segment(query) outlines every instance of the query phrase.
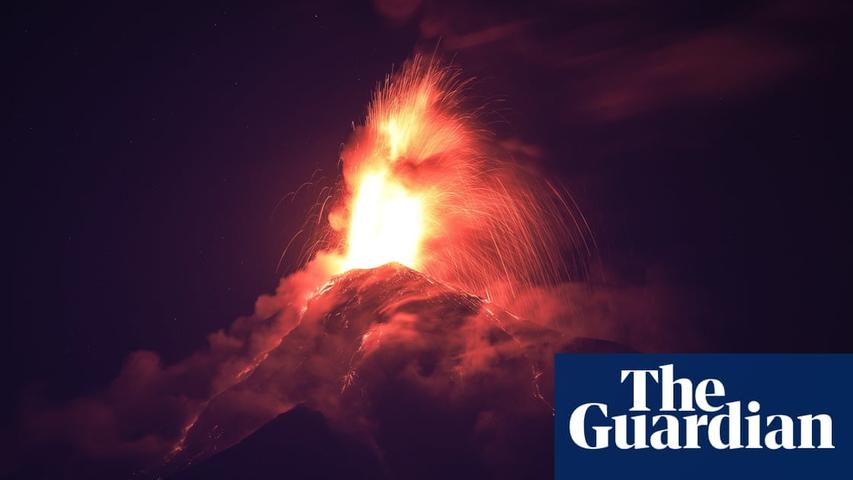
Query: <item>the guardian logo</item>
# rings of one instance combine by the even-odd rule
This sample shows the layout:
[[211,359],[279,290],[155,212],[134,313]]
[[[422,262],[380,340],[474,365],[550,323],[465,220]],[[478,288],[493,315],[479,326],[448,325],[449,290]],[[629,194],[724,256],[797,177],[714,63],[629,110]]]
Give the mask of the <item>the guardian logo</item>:
[[[833,418],[827,413],[803,414],[794,416],[778,413],[764,415],[757,399],[728,399],[724,382],[716,377],[697,380],[676,377],[675,364],[664,364],[655,369],[621,369],[619,381],[632,396],[628,412],[614,412],[605,401],[584,403],[574,408],[568,416],[568,431],[571,442],[582,449],[597,450],[614,447],[621,450],[638,449],[670,450],[711,448],[720,450],[747,449],[791,450],[796,449],[834,449],[833,436]],[[657,388],[655,405],[651,403],[648,393]]]
[[717,480],[729,478],[747,478],[848,480],[853,449],[853,382],[848,381],[853,370],[853,354],[609,354],[569,353],[554,356],[554,467],[556,480],[648,478],[658,480]]

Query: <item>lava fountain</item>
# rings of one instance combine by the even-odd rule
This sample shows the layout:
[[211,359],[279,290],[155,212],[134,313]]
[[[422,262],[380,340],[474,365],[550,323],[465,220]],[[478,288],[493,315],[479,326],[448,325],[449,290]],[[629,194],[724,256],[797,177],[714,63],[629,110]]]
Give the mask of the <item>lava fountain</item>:
[[336,207],[329,213],[329,223],[340,243],[332,248],[342,253],[335,274],[396,262],[485,298],[505,300],[524,286],[551,284],[585,274],[587,259],[592,251],[592,238],[585,220],[567,192],[518,165],[479,122],[478,109],[466,106],[463,93],[470,82],[460,81],[458,71],[443,66],[434,60],[417,55],[395,74],[388,77],[374,95],[363,125],[357,127],[342,153],[344,189]]

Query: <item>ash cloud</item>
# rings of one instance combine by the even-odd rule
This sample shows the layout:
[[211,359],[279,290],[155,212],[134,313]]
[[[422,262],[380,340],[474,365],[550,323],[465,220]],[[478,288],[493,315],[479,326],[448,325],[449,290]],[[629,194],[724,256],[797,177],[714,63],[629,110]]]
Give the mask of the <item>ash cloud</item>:
[[[563,91],[554,93],[565,109],[592,121],[609,122],[633,117],[663,108],[749,94],[766,89],[808,66],[817,53],[790,42],[790,31],[808,28],[816,21],[829,21],[843,10],[842,4],[830,2],[819,5],[798,1],[779,2],[726,9],[707,9],[702,21],[684,25],[685,6],[663,1],[643,2],[643,7],[610,2],[552,2],[521,5],[512,3],[465,1],[384,2],[376,1],[377,11],[395,25],[417,24],[424,43],[437,42],[440,49],[454,54],[467,63],[514,66],[539,72],[552,83],[562,84]],[[393,15],[388,4],[406,3],[405,15]]]

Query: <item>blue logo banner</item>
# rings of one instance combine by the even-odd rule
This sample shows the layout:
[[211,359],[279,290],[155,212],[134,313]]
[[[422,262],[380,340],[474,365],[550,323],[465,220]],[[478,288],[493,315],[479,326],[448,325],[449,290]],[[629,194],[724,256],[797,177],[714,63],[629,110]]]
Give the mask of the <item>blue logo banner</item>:
[[682,354],[672,355],[628,354],[558,354],[555,359],[555,471],[557,480],[593,478],[718,479],[762,477],[781,479],[822,478],[851,478],[849,462],[853,457],[853,354]]

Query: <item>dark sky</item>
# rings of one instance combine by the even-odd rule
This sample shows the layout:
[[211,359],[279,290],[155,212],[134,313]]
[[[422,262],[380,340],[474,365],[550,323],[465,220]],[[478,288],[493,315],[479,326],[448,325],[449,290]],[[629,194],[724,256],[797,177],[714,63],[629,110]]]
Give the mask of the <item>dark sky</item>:
[[[234,2],[92,5],[52,5],[27,2],[5,15],[5,128],[7,273],[5,373],[15,393],[33,382],[45,382],[52,397],[67,398],[102,386],[117,373],[127,352],[142,348],[159,351],[167,361],[176,361],[204,344],[205,335],[250,312],[257,295],[272,290],[293,259],[278,270],[279,256],[314,198],[310,191],[276,209],[278,201],[320,171],[334,178],[341,145],[363,114],[375,84],[419,48],[437,51],[477,79],[471,93],[489,106],[489,126],[527,161],[570,188],[589,220],[599,242],[602,270],[594,281],[633,284],[660,280],[688,290],[704,323],[696,326],[714,351],[851,351],[849,183],[850,78],[846,46],[848,7],[831,3],[797,2],[681,5],[688,2],[551,2],[521,6],[491,2],[340,2],[289,2],[260,6]],[[6,420],[18,395],[5,397]]]

